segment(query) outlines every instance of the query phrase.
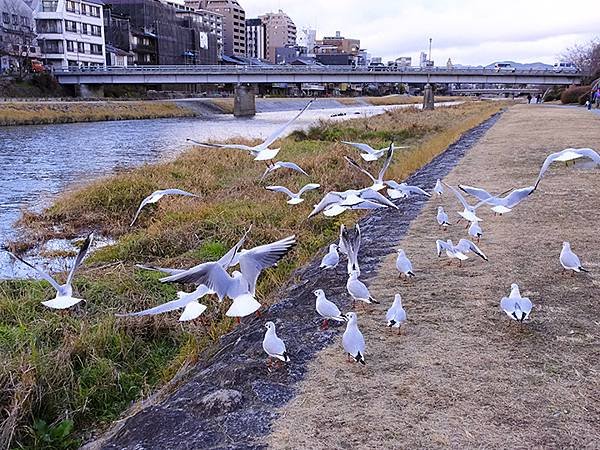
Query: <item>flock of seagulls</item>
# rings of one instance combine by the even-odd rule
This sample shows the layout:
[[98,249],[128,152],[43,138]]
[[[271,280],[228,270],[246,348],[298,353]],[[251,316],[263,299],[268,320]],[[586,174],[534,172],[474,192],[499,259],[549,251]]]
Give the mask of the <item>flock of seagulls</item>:
[[[328,192],[314,206],[309,218],[321,213],[331,218],[349,210],[356,209],[399,208],[390,199],[407,199],[414,195],[430,197],[434,194],[439,198],[449,189],[463,209],[457,211],[458,218],[467,222],[468,236],[479,241],[483,234],[480,218],[476,214],[478,208],[487,204],[495,214],[507,214],[534,192],[552,163],[558,161],[568,162],[580,158],[587,158],[600,165],[600,155],[592,149],[567,149],[550,155],[545,159],[535,185],[508,191],[496,196],[481,188],[464,185],[451,186],[438,179],[431,194],[420,187],[385,179],[396,148],[391,142],[388,147],[377,150],[366,144],[342,141],[343,143],[358,149],[363,160],[372,163],[385,156],[384,162],[376,177],[350,157],[344,157],[349,165],[368,177],[371,184],[363,188]],[[139,265],[140,268],[164,273],[161,283],[176,283],[196,288],[191,291],[177,291],[177,298],[163,304],[141,311],[116,314],[121,317],[156,315],[171,311],[182,310],[179,321],[195,320],[206,311],[207,306],[200,302],[204,296],[215,295],[220,304],[227,299],[230,303],[225,315],[239,319],[259,312],[261,305],[256,298],[256,284],[262,272],[278,264],[297,243],[294,235],[269,243],[251,248],[244,248],[245,241],[252,229],[252,225],[236,243],[221,259],[201,263],[187,269],[154,267]],[[346,289],[354,310],[357,301],[364,305],[379,303],[371,294],[366,284],[360,278],[359,252],[361,243],[361,230],[357,223],[350,229],[341,224],[339,241],[330,245],[320,264],[321,270],[335,270],[344,256],[347,261],[346,268],[347,278]],[[353,311],[343,313],[335,303],[328,299],[323,288],[313,291],[315,298],[315,312],[323,320],[320,328],[326,329],[331,321],[347,323],[342,339],[342,345],[349,359],[365,365],[365,340],[358,326],[358,314]],[[196,142],[199,146],[242,150],[248,152],[257,161],[264,161],[267,166],[261,180],[277,169],[289,169],[305,176],[310,175],[294,162],[272,161],[281,150],[269,148],[284,132],[311,104],[312,99],[300,112],[263,142],[255,146]],[[58,284],[51,276],[14,254],[9,252],[15,259],[32,268],[56,289],[56,298],[41,303],[52,309],[67,309],[84,300],[74,297],[72,286],[74,274],[90,250],[94,238],[91,233],[85,240],[63,285]],[[449,239],[435,240],[438,258],[445,254],[450,260],[457,259],[460,264],[472,254],[487,262],[488,258],[473,240],[461,238],[456,245]],[[269,321],[265,325],[263,348],[268,357],[267,363],[269,370],[291,360],[284,342],[277,334],[275,324]],[[512,319],[522,323],[528,318],[533,306],[530,299],[522,297],[517,284],[512,284],[509,296],[501,299],[500,308]],[[407,318],[400,294],[396,294],[392,304],[385,314],[385,324],[391,328],[398,328],[398,335]],[[318,183],[308,183],[297,194],[282,186],[266,186],[267,190],[285,194],[289,205],[296,205],[304,201],[302,194],[321,188]],[[168,195],[197,196],[196,194],[176,189],[164,189],[152,193],[141,202],[131,223],[132,227],[144,207]],[[565,241],[559,258],[563,269],[575,272],[587,271]],[[412,263],[403,249],[398,249],[396,263],[397,275],[410,281],[415,275]],[[453,224],[443,207],[438,206],[436,219],[438,224],[443,231]],[[478,203],[470,204],[463,194],[474,198]],[[380,193],[386,187],[389,198]]]

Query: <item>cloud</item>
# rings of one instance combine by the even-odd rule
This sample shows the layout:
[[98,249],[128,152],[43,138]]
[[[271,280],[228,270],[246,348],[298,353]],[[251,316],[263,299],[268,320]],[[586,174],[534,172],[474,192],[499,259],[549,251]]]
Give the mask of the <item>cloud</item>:
[[272,0],[239,0],[250,18],[268,11],[284,10],[294,21],[299,28],[306,27],[316,28],[318,36],[331,35],[338,30],[345,36],[360,39],[362,47],[374,56],[381,56],[386,60],[402,56],[412,56],[417,59],[419,52],[427,49],[429,37],[433,39],[433,58],[437,64],[444,64],[448,58],[459,64],[486,64],[492,61],[509,59],[524,62],[540,61],[553,64],[565,48],[577,42],[589,40],[600,32],[598,14],[585,13],[597,11],[597,3],[590,0],[578,1],[576,5],[563,5],[554,8],[549,2],[538,0],[506,0],[502,2],[467,0],[444,1],[428,0],[414,0],[410,2],[401,2],[397,0],[330,0],[326,2],[319,0],[288,1]]

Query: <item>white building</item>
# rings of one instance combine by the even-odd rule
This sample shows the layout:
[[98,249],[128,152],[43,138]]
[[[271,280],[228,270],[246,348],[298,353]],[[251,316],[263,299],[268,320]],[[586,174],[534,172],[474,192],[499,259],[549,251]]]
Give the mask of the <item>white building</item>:
[[102,1],[98,0],[39,0],[34,7],[34,14],[38,44],[40,46],[44,62],[57,68],[72,66],[104,66],[106,62]]
[[306,56],[314,56],[314,49],[316,42],[316,30],[312,29],[304,28],[299,30],[296,42],[298,46],[306,48]]

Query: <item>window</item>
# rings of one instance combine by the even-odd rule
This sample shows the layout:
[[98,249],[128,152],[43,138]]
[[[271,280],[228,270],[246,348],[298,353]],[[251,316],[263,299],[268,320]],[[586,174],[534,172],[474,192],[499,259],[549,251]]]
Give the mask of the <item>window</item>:
[[75,41],[67,41],[67,51],[72,52],[76,51],[75,50]]
[[44,49],[44,53],[57,54],[62,54],[63,52],[63,43],[62,41],[54,40],[45,40],[44,42],[43,40]]
[[77,8],[77,4],[73,1],[71,0],[67,0],[66,3],[66,10],[69,12],[78,12]]
[[81,33],[84,34],[88,34],[88,24],[82,23],[81,26]]
[[95,36],[101,36],[101,26],[91,25],[91,34]]
[[26,17],[22,16],[20,17],[21,23],[21,25],[27,27],[29,26],[29,19]]
[[98,44],[90,44],[90,53],[92,54],[101,55],[102,53],[102,45]]
[[84,4],[81,4],[81,14],[84,15],[88,15],[89,13],[89,6]]
[[12,24],[15,25],[19,25],[19,20],[18,15],[14,14],[12,14]]
[[100,17],[100,8],[95,6],[91,6],[89,7],[90,11],[90,15],[94,17]]
[[42,11],[45,12],[57,12],[58,0],[42,0]]
[[36,22],[37,33],[62,33],[62,21],[58,20],[50,19],[38,19]]
[[77,51],[80,53],[85,53],[85,44],[82,42],[78,42],[77,45]]
[[66,31],[76,33],[77,31],[77,22],[72,21],[68,20],[65,20],[65,27]]
[[4,24],[9,24],[10,22],[10,15],[7,13],[2,13],[2,19]]

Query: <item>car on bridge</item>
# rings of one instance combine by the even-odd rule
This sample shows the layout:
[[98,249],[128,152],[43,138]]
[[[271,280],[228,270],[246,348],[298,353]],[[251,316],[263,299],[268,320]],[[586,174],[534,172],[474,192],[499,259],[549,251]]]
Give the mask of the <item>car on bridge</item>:
[[514,67],[509,63],[496,63],[494,67],[494,69],[498,72],[504,71],[515,72],[516,68]]
[[574,63],[568,62],[558,62],[554,64],[553,68],[554,72],[572,72],[570,73],[578,72],[578,68],[577,67]]

